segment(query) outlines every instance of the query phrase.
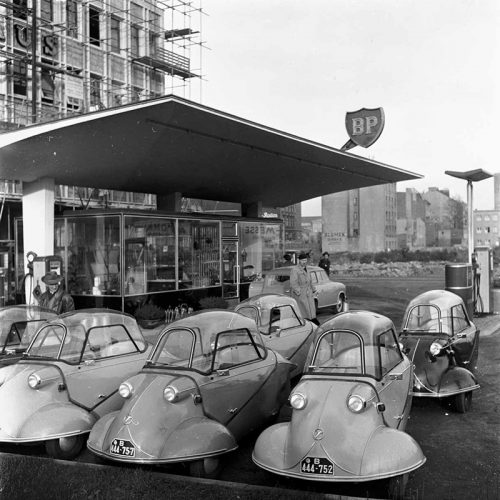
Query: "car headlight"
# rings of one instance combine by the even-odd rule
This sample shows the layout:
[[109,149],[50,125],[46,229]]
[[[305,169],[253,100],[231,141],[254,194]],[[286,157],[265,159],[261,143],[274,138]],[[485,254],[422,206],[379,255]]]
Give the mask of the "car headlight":
[[175,387],[171,386],[166,386],[163,392],[164,397],[166,401],[171,403],[175,402],[178,396],[178,391]]
[[347,402],[347,407],[348,405],[349,410],[355,413],[359,413],[365,409],[366,407],[366,403],[365,399],[358,395],[350,395]]
[[119,389],[118,391],[120,396],[125,399],[130,398],[130,397],[133,393],[133,387],[129,382],[125,382],[121,384],[120,383]]
[[433,342],[430,347],[429,351],[431,355],[435,356],[439,355],[443,347],[440,343],[436,342]]
[[30,388],[35,389],[39,388],[41,386],[42,382],[42,381],[39,375],[35,373],[33,373],[28,376],[28,384]]
[[290,404],[294,409],[299,410],[304,409],[307,404],[307,400],[306,396],[300,393],[293,393],[290,397]]

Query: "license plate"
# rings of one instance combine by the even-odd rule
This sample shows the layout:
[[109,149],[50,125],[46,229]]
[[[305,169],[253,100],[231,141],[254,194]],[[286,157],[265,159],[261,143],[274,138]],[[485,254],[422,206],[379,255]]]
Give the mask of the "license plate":
[[135,447],[130,441],[117,439],[113,439],[110,449],[110,453],[116,455],[128,457],[135,457]]
[[307,457],[301,461],[301,472],[310,474],[327,475],[334,475],[334,470],[333,463],[326,458],[314,457]]

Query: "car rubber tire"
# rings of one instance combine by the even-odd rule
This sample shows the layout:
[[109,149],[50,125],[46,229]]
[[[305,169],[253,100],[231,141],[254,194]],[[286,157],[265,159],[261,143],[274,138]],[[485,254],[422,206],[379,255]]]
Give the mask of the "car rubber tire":
[[334,313],[334,314],[338,314],[342,312],[344,312],[345,306],[345,296],[343,295],[339,295],[337,302],[337,304],[333,307]]
[[453,407],[456,412],[461,413],[465,413],[469,411],[471,407],[472,403],[472,391],[456,394],[453,399]]
[[403,500],[405,497],[405,492],[407,484],[409,478],[409,474],[407,473],[401,475],[392,477],[388,480],[387,484],[387,488],[388,498],[392,500]]
[[86,435],[81,434],[79,435],[61,438],[50,440],[45,442],[46,453],[52,458],[70,460],[79,455],[86,441]]
[[200,478],[212,479],[216,479],[220,474],[222,470],[222,459],[218,456],[213,457],[208,457],[204,459],[193,461],[188,464],[190,476]]

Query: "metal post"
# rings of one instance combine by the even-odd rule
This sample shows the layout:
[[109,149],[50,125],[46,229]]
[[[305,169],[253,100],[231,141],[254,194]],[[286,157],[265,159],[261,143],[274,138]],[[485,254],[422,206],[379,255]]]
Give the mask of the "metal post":
[[32,76],[32,90],[31,94],[32,102],[32,123],[37,123],[37,102],[38,98],[37,77],[37,68],[36,64],[37,56],[37,0],[32,0],[31,39],[31,54]]
[[467,185],[467,195],[468,217],[468,263],[472,265],[472,255],[474,244],[474,230],[473,207],[473,184],[472,180],[468,180]]

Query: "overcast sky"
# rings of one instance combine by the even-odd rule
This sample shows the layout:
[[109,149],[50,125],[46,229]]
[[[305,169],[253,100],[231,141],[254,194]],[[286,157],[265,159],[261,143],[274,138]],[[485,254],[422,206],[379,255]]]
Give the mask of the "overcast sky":
[[[421,192],[430,187],[449,188],[452,195],[466,201],[466,182],[444,175],[445,170],[464,171],[481,168],[493,174],[500,171],[497,157],[500,125],[500,0],[204,0],[202,6],[207,15],[202,17],[202,37],[209,49],[203,50],[201,100],[205,105],[340,149],[348,138],[345,123],[345,113],[363,108],[383,107],[386,119],[384,131],[376,143],[367,149],[356,147],[351,152],[400,168],[424,175],[423,180],[398,183],[398,192],[412,186]],[[474,209],[493,209],[493,178],[474,184]],[[304,204],[304,215],[319,215],[321,206],[317,199]]]

